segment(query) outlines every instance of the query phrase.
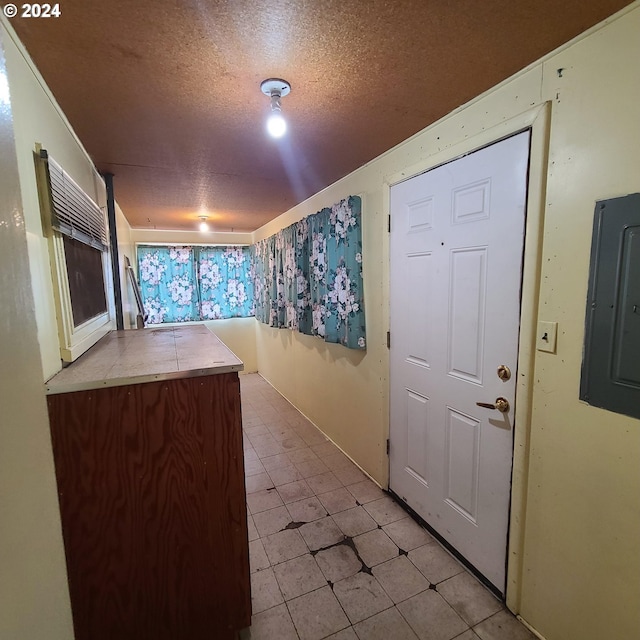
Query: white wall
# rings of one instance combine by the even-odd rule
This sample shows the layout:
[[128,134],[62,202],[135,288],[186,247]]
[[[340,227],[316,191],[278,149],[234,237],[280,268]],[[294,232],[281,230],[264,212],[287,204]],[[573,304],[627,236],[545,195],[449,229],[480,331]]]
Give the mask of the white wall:
[[46,404],[32,290],[25,221],[20,192],[13,131],[12,112],[15,108],[9,98],[4,50],[11,47],[4,26],[0,21],[0,310],[0,501],[0,639],[5,640],[73,640],[73,630]]
[[[386,229],[389,185],[514,131],[529,121],[534,127],[521,341],[508,593],[508,604],[548,640],[623,640],[640,637],[640,618],[636,604],[640,601],[640,501],[640,421],[588,406],[578,400],[591,234],[595,200],[640,191],[640,72],[640,4],[636,2],[619,14],[279,217],[253,234],[258,240],[349,195],[363,196],[363,247],[368,349],[363,355],[295,333],[257,325],[258,370],[381,484],[387,484],[388,462],[383,452],[388,430],[388,354],[384,343],[388,324],[388,236]],[[559,322],[557,354],[535,352],[533,344],[537,319]]]

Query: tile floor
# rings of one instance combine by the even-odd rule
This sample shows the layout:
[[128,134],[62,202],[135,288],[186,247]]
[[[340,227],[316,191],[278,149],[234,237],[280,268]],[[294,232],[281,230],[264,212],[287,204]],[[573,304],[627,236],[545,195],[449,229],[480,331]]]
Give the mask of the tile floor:
[[397,504],[383,492],[305,418],[257,374],[241,376],[253,615],[251,628],[242,637],[257,640],[449,640],[534,640],[534,636],[494,597]]

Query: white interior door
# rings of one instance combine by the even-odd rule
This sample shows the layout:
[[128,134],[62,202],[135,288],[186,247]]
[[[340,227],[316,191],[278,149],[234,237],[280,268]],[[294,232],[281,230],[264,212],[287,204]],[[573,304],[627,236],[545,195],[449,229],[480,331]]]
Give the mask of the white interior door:
[[[530,134],[526,131],[391,187],[391,387],[390,410],[390,488],[398,495],[500,591],[504,594],[513,444],[513,426],[520,305],[521,274]],[[510,403],[507,411],[482,407],[477,403],[494,404],[499,397]],[[504,380],[497,374],[500,365],[510,369],[511,379]]]

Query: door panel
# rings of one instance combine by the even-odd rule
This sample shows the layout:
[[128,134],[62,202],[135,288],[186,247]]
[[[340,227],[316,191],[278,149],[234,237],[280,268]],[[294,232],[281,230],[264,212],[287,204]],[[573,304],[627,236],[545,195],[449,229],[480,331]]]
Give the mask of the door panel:
[[[519,324],[521,272],[530,132],[524,132],[391,187],[391,357],[390,488],[418,513],[500,591],[504,591]],[[477,402],[494,403],[497,397],[505,397],[511,405],[507,413],[477,406]],[[508,382],[497,377],[498,366],[507,365],[514,374]]]

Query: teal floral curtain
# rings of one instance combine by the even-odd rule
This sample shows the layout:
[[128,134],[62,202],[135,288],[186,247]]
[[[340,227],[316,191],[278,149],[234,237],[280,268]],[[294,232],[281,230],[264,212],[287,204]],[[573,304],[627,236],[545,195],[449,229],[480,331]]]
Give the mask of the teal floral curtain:
[[193,321],[198,319],[198,306],[195,269],[192,248],[179,246],[165,247],[138,247],[139,279],[144,308],[147,315],[147,323],[152,324]]
[[250,251],[248,247],[220,247],[138,246],[139,277],[143,303],[149,324],[253,316],[254,297],[250,266]]
[[252,247],[255,312],[259,320],[274,327],[289,328],[355,349],[366,349],[366,340],[362,272],[361,199],[353,196],[302,220],[257,243]]
[[249,247],[194,247],[201,320],[205,320],[238,317],[248,317],[254,315],[253,285],[250,266],[251,260]]

